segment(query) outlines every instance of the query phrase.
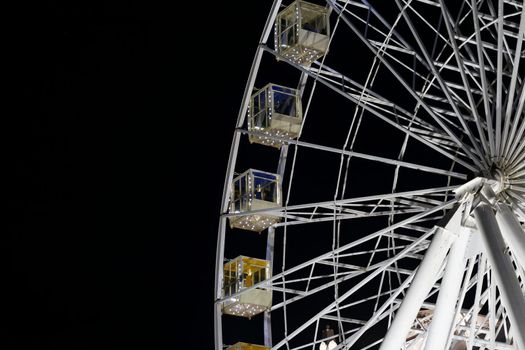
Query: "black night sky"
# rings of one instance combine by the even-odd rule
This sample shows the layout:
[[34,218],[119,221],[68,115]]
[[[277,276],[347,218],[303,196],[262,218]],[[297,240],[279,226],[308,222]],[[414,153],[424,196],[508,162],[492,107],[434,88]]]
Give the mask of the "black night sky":
[[[7,32],[13,45],[8,54],[15,64],[8,67],[15,79],[9,87],[14,108],[4,115],[7,145],[4,151],[9,181],[4,186],[7,199],[6,228],[2,235],[3,296],[0,311],[0,348],[5,349],[207,349],[213,348],[213,293],[216,235],[224,176],[237,113],[255,50],[272,1],[268,0],[241,2],[190,2],[190,6],[174,2],[170,5],[135,1],[101,1],[89,2],[45,1],[23,9],[25,15]],[[298,173],[309,175],[298,182],[296,203],[331,199],[336,173],[328,159],[319,159],[317,163],[299,164]],[[345,122],[344,103],[328,101],[312,106],[318,132],[306,135],[319,143],[340,146],[346,130],[333,128],[329,118]],[[383,151],[383,156],[397,157],[401,137],[381,134],[373,121],[363,127],[375,137],[360,141],[364,151]],[[354,69],[369,60],[358,45],[335,51],[336,63],[354,73],[356,80],[366,77],[367,69]],[[268,80],[291,86],[297,83],[298,73],[273,61],[264,67],[277,66],[256,83],[260,87]],[[255,145],[258,160],[251,164],[244,146],[237,170],[275,166],[278,155]],[[243,254],[260,254],[264,249],[265,235],[245,235],[244,246],[229,245],[228,258]],[[381,171],[369,169],[352,193],[359,194],[367,185],[381,183]],[[422,158],[418,150],[410,149],[412,158],[434,166],[441,166],[439,159]],[[381,84],[380,92],[395,97],[404,96],[390,84]],[[231,322],[240,332],[252,332],[238,321]],[[312,255],[315,247],[307,246],[304,253]],[[374,187],[375,194],[390,190],[386,189]]]
[[10,28],[13,83],[10,87],[14,108],[4,118],[8,146],[4,151],[9,182],[4,185],[7,193],[7,230],[2,234],[3,298],[1,305],[0,347],[7,349],[178,349],[183,344],[198,339],[199,345],[190,348],[208,349],[213,345],[213,269],[220,198],[232,132],[246,77],[270,1],[243,4],[243,16],[232,16],[239,7],[233,3],[212,3],[202,6],[164,5],[134,1],[75,3],[63,1],[48,1],[23,9],[26,15]]

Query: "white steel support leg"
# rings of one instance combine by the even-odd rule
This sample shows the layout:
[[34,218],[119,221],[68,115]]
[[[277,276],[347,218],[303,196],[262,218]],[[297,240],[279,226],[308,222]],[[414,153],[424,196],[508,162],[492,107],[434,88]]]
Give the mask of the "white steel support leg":
[[456,236],[445,229],[438,227],[430,245],[421,263],[401,305],[398,310],[390,327],[381,345],[380,350],[398,350],[402,347],[406,340],[407,335],[416,318],[421,306],[431,289],[437,279],[440,269],[452,242]]
[[505,203],[499,203],[496,213],[496,218],[502,234],[504,238],[511,250],[517,263],[521,268],[525,268],[525,233],[517,219],[510,208]]
[[505,252],[506,248],[503,238],[492,209],[488,204],[481,202],[474,210],[474,214],[479,231],[482,237],[490,265],[497,285],[501,294],[501,301],[507,312],[510,323],[510,333],[514,339],[514,344],[521,350],[525,350],[525,299],[515,272],[509,257]]
[[468,229],[461,229],[460,235],[453,243],[448,257],[443,278],[441,283],[438,297],[432,320],[429,329],[425,347],[425,350],[445,350],[454,320],[455,310],[459,295],[465,264],[465,253],[470,233]]

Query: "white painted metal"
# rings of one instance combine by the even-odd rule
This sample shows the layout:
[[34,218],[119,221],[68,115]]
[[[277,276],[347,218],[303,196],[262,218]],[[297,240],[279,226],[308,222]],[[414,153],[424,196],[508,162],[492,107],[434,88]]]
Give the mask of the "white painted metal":
[[456,237],[455,235],[446,229],[437,227],[436,232],[428,249],[406,294],[404,299],[395,316],[394,320],[387,333],[381,345],[380,350],[400,349],[405,342],[408,333],[424,301],[437,279],[437,275],[441,267],[450,246]]
[[459,236],[453,243],[448,256],[444,273],[435,308],[429,329],[425,346],[425,350],[445,350],[453,327],[454,313],[458,300],[465,263],[465,253],[467,244],[469,240],[469,230],[464,228],[456,227],[457,232],[459,232]]
[[[266,251],[266,255],[265,260],[269,261],[270,265],[270,274],[273,274],[274,255],[275,235],[275,231],[274,227],[270,227],[268,230],[267,242]],[[270,347],[272,346],[272,340],[271,317],[271,313],[267,310],[264,314],[264,345]]]
[[[380,350],[394,349],[400,349],[405,342],[408,334],[425,299],[438,278],[438,273],[441,269],[446,256],[451,246],[458,236],[461,220],[463,213],[463,209],[459,206],[455,211],[448,222],[442,227],[437,226],[433,239],[426,252],[424,257],[419,266],[415,276],[407,292],[403,301],[398,310],[392,323],[389,328],[381,345]],[[464,243],[460,243],[457,247],[463,250],[462,260],[464,256]],[[455,254],[459,254],[456,250]]]
[[[325,57],[331,54],[330,46],[320,62],[302,66],[282,57],[267,44],[281,1],[274,1],[260,40],[248,79],[237,120],[225,178],[217,244],[215,295],[215,349],[222,350],[225,345],[222,329],[228,322],[222,318],[222,273],[228,219],[249,214],[281,216],[282,221],[269,228],[266,243],[266,259],[272,261],[275,253],[284,260],[271,278],[246,289],[263,288],[281,296],[264,315],[262,331],[265,344],[276,349],[317,349],[321,342],[319,332],[328,320],[337,323],[339,349],[366,349],[379,347],[383,350],[424,349],[525,349],[525,299],[517,275],[523,279],[525,259],[525,152],[525,78],[521,75],[524,57],[525,7],[520,0],[460,0],[457,7],[447,0],[394,0],[395,13],[382,15],[382,3],[369,0],[326,0],[331,14],[329,47],[341,24],[353,38],[338,42],[364,46],[373,56],[369,67],[334,68],[325,64]],[[341,145],[323,145],[300,136],[293,140],[246,130],[245,116],[264,53],[268,53],[301,74],[297,89],[310,92],[303,102],[306,117],[300,131],[309,126],[306,118],[312,101],[316,101],[315,86],[320,85],[349,102],[347,138]],[[282,143],[277,170],[283,179],[291,171],[283,189],[288,195],[283,208],[271,208],[242,213],[228,213],[228,201],[234,172],[239,155],[251,152],[239,152],[241,138],[249,135],[266,137]],[[298,150],[306,150],[314,157],[340,157],[334,193],[327,193],[324,200],[293,202],[290,198]],[[388,130],[401,134],[403,140],[394,157],[355,151],[362,136],[361,126],[370,117],[376,118]],[[354,198],[346,194],[355,173],[366,170],[351,165],[358,159],[390,170],[382,175],[392,192],[379,194],[371,187],[370,194]],[[332,249],[303,261],[301,247],[286,246],[281,236],[300,235],[305,224],[319,229],[319,236],[332,237]],[[372,233],[354,236],[341,225],[350,220],[381,220],[383,226]],[[411,102],[385,98],[377,92],[385,73],[402,89]],[[407,172],[442,180],[430,188],[397,188],[413,182],[405,177]],[[429,160],[436,155],[450,161],[450,167],[434,166],[432,161],[406,159],[412,147],[417,147]],[[293,315],[301,323],[289,322],[289,314],[296,304],[309,306],[308,317]],[[309,302],[311,296],[331,295],[324,306]],[[364,82],[356,81],[352,69],[365,69],[368,73]],[[354,311],[356,306],[373,304],[367,317]],[[427,230],[445,217],[452,217],[444,228]],[[457,202],[459,207],[452,216],[447,211]],[[383,335],[381,339],[368,339],[368,333]],[[417,269],[404,267],[405,260],[417,265]],[[277,319],[284,329],[279,329],[270,321]],[[418,320],[419,310],[431,310]],[[434,306],[428,298],[437,295],[437,302]],[[325,230],[323,224],[332,222],[331,229]],[[517,267],[515,271],[510,259],[509,250]],[[486,325],[478,324],[477,318],[486,320]],[[472,175],[479,178],[466,183]],[[243,235],[231,235],[236,240]]]
[[515,272],[509,257],[506,253],[505,245],[492,208],[487,204],[482,202],[474,209],[474,213],[479,230],[484,241],[489,262],[501,295],[503,304],[507,312],[511,326],[510,331],[519,349],[525,349],[525,299]]
[[[393,258],[390,259],[384,262],[381,267],[373,270],[374,272],[358,283],[352,288],[342,295],[335,301],[323,309],[318,314],[311,318],[305,323],[301,326],[297,328],[294,332],[289,335],[283,340],[274,346],[274,349],[278,349],[283,346],[287,343],[289,339],[293,338],[299,333],[306,328],[311,324],[317,319],[321,317],[325,314],[333,310],[335,305],[343,301],[349,297],[357,291],[367,285],[368,281],[369,282],[397,260],[402,258],[414,247],[420,242],[416,241],[406,248]],[[433,232],[429,232],[429,233],[421,238],[425,238]],[[446,240],[451,240],[446,235],[444,235]],[[440,244],[443,243],[441,238],[439,238]],[[437,231],[441,231],[443,230],[437,227]]]
[[522,268],[525,268],[525,232],[520,223],[509,207],[509,206],[504,203],[497,204],[497,208],[495,216],[502,234],[510,249],[515,257],[515,259]]

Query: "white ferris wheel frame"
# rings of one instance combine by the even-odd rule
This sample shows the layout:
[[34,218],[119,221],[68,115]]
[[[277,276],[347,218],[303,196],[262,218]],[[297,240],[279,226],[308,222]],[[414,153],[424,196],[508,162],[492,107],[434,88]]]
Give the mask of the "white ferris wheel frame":
[[[272,344],[271,312],[264,314],[264,343],[276,350],[288,345],[288,341],[307,328],[325,318],[343,301],[373,278],[389,270],[408,276],[396,290],[390,290],[390,297],[359,330],[345,338],[336,349],[350,348],[360,336],[382,318],[391,317],[392,321],[379,350],[401,349],[414,320],[414,314],[423,306],[434,309],[433,319],[427,332],[425,349],[445,349],[453,340],[464,339],[470,346],[493,349],[525,349],[525,299],[523,295],[523,269],[519,270],[520,262],[525,269],[525,236],[520,221],[525,221],[525,141],[525,121],[523,117],[525,100],[525,82],[521,81],[521,92],[517,89],[519,65],[525,56],[522,45],[525,31],[525,5],[516,0],[498,0],[497,17],[478,13],[477,0],[465,1],[475,19],[475,34],[464,38],[454,32],[452,18],[442,0],[395,0],[400,8],[400,16],[410,28],[419,47],[412,52],[415,58],[431,72],[432,80],[427,83],[440,87],[472,147],[468,146],[446,121],[446,112],[433,109],[414,91],[385,57],[389,55],[387,49],[406,51],[409,46],[396,31],[367,1],[327,0],[327,4],[343,23],[349,27],[374,55],[379,65],[386,68],[439,126],[440,130],[417,117],[416,113],[397,108],[405,123],[396,123],[387,108],[395,104],[374,93],[367,84],[363,85],[320,63],[305,67],[283,58],[279,58],[302,73],[299,85],[301,93],[308,78],[325,86],[410,137],[419,141],[472,172],[485,169],[478,178],[469,182],[465,173],[362,153],[320,145],[300,140],[290,140],[277,136],[266,136],[284,144],[276,172],[283,177],[289,145],[354,157],[446,176],[465,180],[466,186],[450,186],[304,204],[259,210],[286,218],[268,229],[266,259],[273,263],[275,228],[314,222],[342,220],[367,215],[390,215],[400,213],[414,213],[410,218],[392,224],[361,239],[342,246],[273,276],[268,280],[248,288],[266,287],[286,293],[285,276],[302,269],[313,270],[315,264],[336,265],[336,257],[360,243],[383,236],[403,236],[392,231],[397,228],[411,225],[417,230],[417,222],[447,209],[451,213],[449,221],[426,232],[417,238],[406,235],[407,245],[398,249],[390,259],[367,267],[370,274],[276,344]],[[228,218],[239,214],[228,214],[231,187],[241,136],[258,134],[244,128],[249,102],[264,53],[278,57],[278,53],[267,44],[282,1],[274,0],[256,51],[242,99],[228,161],[223,193],[217,245],[215,280],[215,342],[217,350],[223,349],[222,328],[222,289],[225,237]],[[444,63],[434,60],[424,47],[407,13],[413,3],[423,3],[441,8],[449,38],[445,38],[454,51]],[[500,308],[491,307],[488,314],[490,341],[474,338],[475,321],[463,326],[471,329],[468,337],[453,335],[449,326],[462,310],[456,310],[456,303],[472,287],[476,288],[474,305],[463,317],[478,315],[481,301],[490,299],[493,305],[500,301]],[[459,98],[440,75],[441,70],[454,68],[454,62],[459,70],[469,101],[460,101],[471,107],[476,104],[470,89],[470,78],[475,81],[482,92],[486,117],[485,124],[475,107],[471,108],[479,137],[479,143],[458,105]],[[369,41],[353,24],[348,6],[364,7],[391,30],[383,33],[384,42]],[[513,176],[517,179],[504,202],[495,199],[499,182],[489,170],[489,160],[507,156]],[[298,293],[289,302],[331,287],[356,275],[358,270],[344,274],[340,272],[333,281],[320,287]],[[504,30],[507,17],[520,15],[516,48],[510,48],[506,41],[506,35],[517,35]],[[503,55],[513,63],[507,106],[503,108]],[[417,270],[405,272],[391,266],[407,255],[422,260]],[[477,62],[464,62],[459,49],[471,42],[477,43]],[[481,32],[492,24],[498,27],[497,43],[495,47],[481,39]],[[482,237],[483,245],[472,258],[464,258],[474,232]],[[507,319],[511,326],[500,325],[513,344],[495,341],[499,317]],[[439,277],[443,278],[440,285],[431,292],[439,294],[435,305],[425,305],[425,299]],[[380,211],[380,202],[399,198],[406,205]],[[496,73],[496,96],[491,97],[485,72]],[[497,63],[485,62],[483,50],[497,50]],[[432,195],[441,195],[456,191],[456,197],[445,201],[432,200]],[[491,266],[491,286],[482,291],[481,282]],[[522,10],[505,16],[502,9],[506,3]],[[415,123],[426,130],[426,136],[407,127]],[[367,203],[373,210],[365,211],[351,205]],[[271,307],[271,311],[286,306],[287,300]],[[491,113],[490,98],[495,98],[495,113]],[[466,224],[468,215],[474,218],[474,226]],[[512,246],[512,260],[505,252]],[[479,272],[471,276],[475,263]],[[495,284],[500,292],[497,301],[495,290]],[[319,343],[314,340],[309,346],[314,347]],[[458,152],[472,161],[466,161]],[[436,37],[443,34],[435,30]],[[428,206],[420,205],[427,200]]]

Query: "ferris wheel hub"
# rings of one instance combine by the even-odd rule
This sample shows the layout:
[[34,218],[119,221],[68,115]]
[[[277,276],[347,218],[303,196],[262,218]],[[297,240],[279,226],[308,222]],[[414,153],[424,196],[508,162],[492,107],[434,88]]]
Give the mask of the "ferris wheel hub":
[[496,197],[501,193],[505,191],[508,185],[507,177],[503,171],[497,168],[491,172],[491,177],[485,177],[479,176],[469,181],[457,188],[454,192],[456,194],[456,198],[465,198],[469,194],[473,195],[480,191],[485,192],[489,191],[491,193],[483,193],[489,198]]
[[492,174],[494,179],[498,184],[497,191],[495,189],[496,194],[504,191],[508,186],[508,177],[504,171],[498,168],[497,168],[493,170]]

